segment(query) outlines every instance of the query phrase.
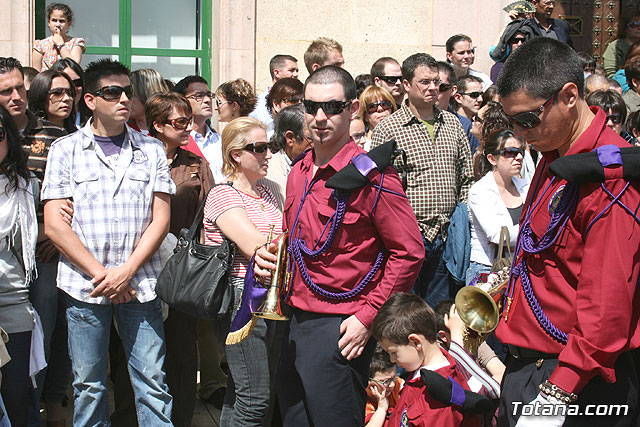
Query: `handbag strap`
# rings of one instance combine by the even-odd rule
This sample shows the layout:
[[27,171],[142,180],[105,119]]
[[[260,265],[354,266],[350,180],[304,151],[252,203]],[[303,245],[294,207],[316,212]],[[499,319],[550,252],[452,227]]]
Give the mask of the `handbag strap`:
[[233,186],[231,182],[226,182],[224,183],[214,184],[203,199],[203,200],[195,216],[192,224],[189,228],[186,239],[190,241],[193,240],[196,235],[199,235],[200,229],[203,225],[204,213],[204,208],[206,204],[209,194],[215,187],[222,185],[226,185]]
[[496,262],[499,258],[503,258],[503,251],[506,242],[506,247],[510,258],[512,258],[512,253],[510,245],[510,234],[507,226],[502,226],[500,233],[498,250],[495,257]]

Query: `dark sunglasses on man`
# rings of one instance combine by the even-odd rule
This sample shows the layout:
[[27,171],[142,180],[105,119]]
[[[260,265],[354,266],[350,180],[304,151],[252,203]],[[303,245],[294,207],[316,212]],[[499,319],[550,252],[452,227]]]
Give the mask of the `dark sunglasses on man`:
[[612,113],[614,114],[607,115],[606,118],[605,123],[607,123],[610,119],[613,124],[620,124],[622,121],[622,117],[620,113]]
[[398,83],[402,83],[402,76],[380,76],[379,79],[385,82],[390,85],[392,85]]
[[384,100],[386,101],[381,101],[373,102],[367,105],[366,108],[367,113],[370,114],[377,112],[379,107],[381,107],[383,111],[388,111],[392,109],[392,103],[388,101]]
[[326,115],[334,115],[342,113],[344,109],[351,105],[351,101],[341,101],[333,100],[322,102],[318,102],[304,99],[303,103],[306,113],[313,115],[317,114],[318,110],[321,108]]
[[451,89],[453,85],[445,83],[441,83],[438,89],[440,93],[446,92],[447,91]]
[[559,92],[556,92],[541,105],[538,109],[531,111],[522,112],[511,116],[507,115],[508,120],[513,124],[525,129],[531,129],[536,127],[541,123],[540,116],[556,96]]
[[472,98],[472,99],[476,99],[482,95],[484,93],[482,92],[477,91],[473,92],[461,92],[460,95],[466,95]]
[[265,141],[259,141],[249,144],[247,144],[244,148],[244,150],[249,151],[260,154],[263,154],[267,152],[270,148],[269,143]]
[[116,101],[120,100],[123,91],[129,100],[133,97],[133,87],[130,85],[124,87],[113,85],[103,87],[96,91],[92,92],[93,95],[98,96],[102,98],[106,101]]

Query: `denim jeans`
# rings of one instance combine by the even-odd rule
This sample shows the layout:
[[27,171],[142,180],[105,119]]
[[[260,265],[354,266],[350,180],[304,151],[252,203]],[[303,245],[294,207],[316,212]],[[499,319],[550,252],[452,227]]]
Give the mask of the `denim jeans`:
[[27,426],[29,405],[28,404],[31,394],[31,381],[29,377],[29,366],[32,331],[27,332],[9,333],[9,340],[6,344],[6,348],[11,358],[9,362],[0,369],[2,376],[2,381],[0,389],[10,422],[12,426],[21,427]]
[[465,284],[468,286],[471,282],[478,274],[485,273],[489,273],[491,269],[491,266],[486,265],[472,261],[471,261],[468,269],[467,270],[465,279]]
[[457,291],[457,287],[454,280],[450,275],[447,269],[442,255],[444,250],[444,242],[440,233],[430,242],[423,237],[423,241],[425,248],[425,259],[415,284],[412,292],[423,298],[431,307],[435,307],[439,302],[450,298],[454,298]]
[[[270,383],[267,335],[267,325],[264,319],[259,319],[248,337],[239,343],[224,346],[230,373],[228,377],[225,399],[220,421],[221,427],[236,427],[253,426],[260,427],[264,425],[268,410],[270,395]],[[244,280],[232,276],[231,281],[235,291],[236,308],[240,301]]]
[[145,303],[140,303],[135,300],[128,303],[114,305],[89,304],[74,299],[67,295],[67,315],[69,334],[69,353],[72,361],[74,396],[74,425],[90,426],[99,425],[109,425],[109,410],[106,384],[107,356],[112,315],[115,317],[128,361],[129,372],[136,397],[136,408],[139,426],[160,426],[171,425],[170,417],[172,402],[166,383],[163,367],[165,355],[164,333],[159,299]]

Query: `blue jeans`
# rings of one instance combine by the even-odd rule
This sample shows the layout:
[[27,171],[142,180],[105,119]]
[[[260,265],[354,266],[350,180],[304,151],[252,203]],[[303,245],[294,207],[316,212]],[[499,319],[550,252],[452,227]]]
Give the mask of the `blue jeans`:
[[472,261],[471,261],[466,273],[465,284],[468,286],[471,282],[478,274],[485,273],[489,273],[491,269],[491,266],[486,265]]
[[413,292],[421,297],[433,308],[440,302],[449,298],[454,298],[457,291],[457,286],[447,270],[443,257],[444,243],[441,234],[438,234],[431,243],[423,237],[423,241],[425,248],[425,259],[415,284],[414,283]]
[[[225,427],[263,426],[268,412],[270,395],[269,350],[267,340],[267,322],[263,319],[259,319],[248,337],[239,343],[224,346],[230,373],[227,379],[227,389],[220,420],[220,426]],[[245,279],[231,277],[231,281],[235,292],[235,308],[239,304]]]
[[115,317],[128,361],[129,372],[136,399],[136,408],[139,426],[172,426],[170,419],[172,400],[167,387],[163,367],[165,355],[164,332],[159,298],[147,303],[140,303],[135,300],[124,304],[111,305],[91,304],[78,301],[67,295],[67,312],[69,353],[72,361],[74,396],[74,425],[90,426],[101,425],[109,425],[109,410],[106,384],[107,356],[112,315]]

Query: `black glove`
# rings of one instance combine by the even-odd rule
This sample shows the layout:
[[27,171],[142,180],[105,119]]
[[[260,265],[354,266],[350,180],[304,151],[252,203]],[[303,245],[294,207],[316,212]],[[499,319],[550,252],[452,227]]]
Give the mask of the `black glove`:
[[438,401],[446,405],[455,405],[461,408],[462,412],[473,414],[480,414],[492,412],[494,408],[489,398],[474,392],[468,390],[464,390],[461,385],[451,378],[446,378],[434,371],[423,368],[420,371],[422,380],[425,384],[430,395]]

